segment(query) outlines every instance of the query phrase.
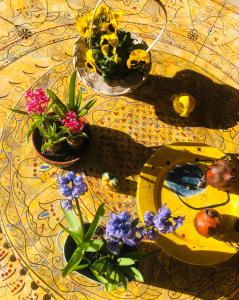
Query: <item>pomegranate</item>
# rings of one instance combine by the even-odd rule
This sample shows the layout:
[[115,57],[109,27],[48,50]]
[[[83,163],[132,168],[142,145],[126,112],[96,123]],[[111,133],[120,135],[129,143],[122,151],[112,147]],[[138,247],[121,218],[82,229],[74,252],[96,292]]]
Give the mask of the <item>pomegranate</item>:
[[216,235],[220,230],[222,226],[222,218],[218,211],[214,209],[208,208],[206,208],[197,213],[197,214],[194,219],[194,224],[196,228],[196,229],[199,233],[200,234],[206,237],[210,237]]
[[218,159],[220,160],[216,160],[213,164],[209,166],[205,174],[205,180],[207,185],[210,185],[220,190],[224,190],[225,191],[230,189],[234,183],[235,182],[236,174],[236,170],[232,165],[229,160],[225,159]]

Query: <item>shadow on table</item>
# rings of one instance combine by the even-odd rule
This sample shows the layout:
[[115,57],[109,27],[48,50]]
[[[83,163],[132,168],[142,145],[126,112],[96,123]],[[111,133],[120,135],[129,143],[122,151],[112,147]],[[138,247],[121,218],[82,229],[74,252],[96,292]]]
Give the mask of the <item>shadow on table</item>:
[[[188,69],[178,72],[172,78],[150,75],[144,84],[134,92],[127,96],[151,104],[155,105],[155,111],[159,119],[164,122],[176,126],[183,126],[202,127],[218,129],[223,128],[228,128],[236,125],[239,118],[239,91],[236,89],[228,85],[222,85],[214,82],[205,76],[194,71]],[[179,116],[173,111],[172,98],[175,94],[184,93],[184,92],[192,95],[196,100],[196,108],[187,119]]]
[[128,134],[118,130],[95,125],[91,125],[91,129],[92,137],[89,149],[80,163],[80,171],[84,170],[85,175],[100,178],[104,172],[109,172],[119,178],[119,192],[122,193],[135,195],[137,187],[137,183],[135,181],[127,179],[128,176],[134,176],[140,174],[142,168],[145,163],[157,148],[147,147],[133,140]]
[[[179,299],[181,294],[186,294],[199,299],[207,300],[218,299],[222,297],[226,297],[232,293],[238,285],[237,277],[238,275],[239,255],[234,256],[225,262],[216,265],[208,266],[193,265],[182,262],[174,258],[169,256],[161,250],[155,244],[152,249],[147,243],[142,247],[154,252],[154,253],[150,258],[146,260],[139,266],[145,280],[145,284],[149,285],[153,288],[155,286],[167,290],[167,295],[169,299]],[[215,251],[205,251],[201,254],[203,257],[207,256],[209,261],[219,255],[222,260],[228,257],[226,253]],[[184,251],[189,255],[191,250],[187,247],[182,245],[177,245],[171,241],[167,241],[169,247],[174,248],[176,253]],[[151,293],[151,289],[147,289],[149,293]],[[185,295],[183,299],[187,299]],[[166,236],[161,238],[166,239]],[[198,262],[200,265],[200,260]]]
[[221,241],[223,241],[229,246],[235,249],[235,251],[239,251],[239,219],[237,216],[225,214],[223,214],[221,215],[222,219],[222,223],[223,225],[222,229],[219,234],[215,236],[215,239],[217,239]]

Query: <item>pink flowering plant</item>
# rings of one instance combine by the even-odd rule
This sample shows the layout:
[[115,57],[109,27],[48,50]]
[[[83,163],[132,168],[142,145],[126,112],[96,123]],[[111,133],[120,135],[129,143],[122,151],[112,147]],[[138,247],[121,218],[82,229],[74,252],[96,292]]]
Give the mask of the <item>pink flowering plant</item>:
[[144,225],[140,225],[137,217],[135,220],[129,212],[123,211],[117,214],[110,213],[109,219],[105,226],[101,226],[105,212],[103,203],[99,206],[93,219],[91,224],[88,226],[84,223],[80,206],[80,197],[86,193],[88,189],[85,181],[87,177],[82,173],[79,175],[72,171],[58,178],[59,185],[59,189],[64,198],[61,202],[61,206],[66,219],[68,223],[68,228],[62,225],[61,226],[70,236],[74,240],[75,246],[62,272],[63,278],[74,271],[78,271],[83,274],[90,274],[94,276],[93,278],[103,284],[107,291],[112,291],[123,285],[126,290],[129,280],[135,280],[141,282],[145,281],[138,267],[138,262],[146,259],[151,254],[140,251],[136,248],[143,239],[155,240],[160,238],[159,232],[164,234],[173,232],[183,224],[184,217],[172,217],[172,213],[165,203],[156,214],[147,211],[144,216]]
[[63,103],[53,91],[49,89],[46,89],[46,93],[43,88],[30,89],[25,93],[26,107],[26,112],[18,109],[11,109],[12,111],[29,116],[33,121],[27,133],[27,140],[36,128],[38,129],[43,139],[42,140],[41,152],[50,151],[54,151],[55,144],[59,144],[66,140],[68,142],[73,142],[80,138],[86,138],[88,137],[84,130],[86,124],[86,120],[83,116],[87,114],[89,110],[95,103],[94,99],[88,101],[85,105],[81,107],[82,99],[82,93],[80,88],[76,96],[75,93],[76,73],[75,70],[71,76],[69,90],[69,99],[67,103]]

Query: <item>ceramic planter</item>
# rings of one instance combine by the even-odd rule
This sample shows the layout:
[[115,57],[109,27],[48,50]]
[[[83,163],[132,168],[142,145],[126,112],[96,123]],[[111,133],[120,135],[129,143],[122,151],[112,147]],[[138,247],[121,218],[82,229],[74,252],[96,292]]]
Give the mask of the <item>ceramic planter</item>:
[[[76,248],[76,244],[72,237],[69,235],[68,235],[65,242],[63,252],[65,262],[67,263],[70,259],[74,252]],[[85,268],[85,269],[77,271],[75,272],[77,272],[83,276],[88,278],[99,284],[103,284],[102,283],[98,281],[91,271],[90,268]],[[124,245],[122,252],[126,253],[133,252],[137,251],[137,248],[135,247],[126,246]],[[85,254],[87,254],[89,255],[88,259],[96,259],[99,257],[92,257],[92,258],[89,256],[95,256],[97,255],[96,251],[95,253],[91,253],[89,252]],[[87,230],[88,227],[89,229],[90,224],[85,224]],[[131,280],[128,278],[125,279],[129,282]],[[136,262],[135,266],[138,267],[138,263]],[[122,286],[121,284],[118,286]],[[105,254],[104,252],[103,257]]]

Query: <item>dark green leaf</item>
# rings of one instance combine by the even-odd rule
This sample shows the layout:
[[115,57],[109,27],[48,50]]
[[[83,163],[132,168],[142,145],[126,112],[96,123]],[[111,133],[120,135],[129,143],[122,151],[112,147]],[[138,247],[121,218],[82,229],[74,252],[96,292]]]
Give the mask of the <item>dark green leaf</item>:
[[54,92],[49,89],[46,89],[47,92],[49,96],[53,101],[55,105],[57,105],[65,114],[67,111],[67,107],[63,103],[57,96]]
[[83,108],[84,109],[81,109],[78,115],[78,117],[81,117],[87,114],[88,112],[88,110]]
[[122,282],[123,285],[125,290],[127,290],[127,281],[126,276],[122,271],[117,268],[116,268],[119,275],[119,282]]
[[139,220],[139,218],[137,218],[133,220],[131,224],[133,225],[131,226],[136,226],[138,224]]
[[133,259],[124,257],[121,257],[117,259],[117,261],[120,267],[121,266],[129,266],[135,264],[135,261]]
[[139,261],[144,260],[148,258],[152,255],[151,253],[137,252],[127,252],[129,253],[125,253],[124,256],[124,257],[131,258],[134,260],[135,260]]
[[97,101],[93,99],[89,101],[83,108],[84,109],[85,109],[89,110],[96,102]]
[[86,234],[85,238],[86,240],[90,240],[94,234],[98,227],[103,217],[105,212],[104,208],[104,204],[105,203],[101,204],[98,208],[94,218]]
[[10,109],[11,111],[17,113],[25,115],[30,115],[26,112],[18,109]]
[[53,108],[54,112],[61,118],[65,117],[64,116],[64,113],[59,106],[54,105]]
[[79,90],[76,98],[76,104],[75,105],[76,111],[78,111],[81,105],[82,96],[82,92],[80,88]]
[[93,269],[99,273],[101,275],[100,273],[102,273],[102,269],[107,261],[108,261],[108,257],[107,256],[103,256],[99,258],[93,263],[92,268]]
[[83,257],[84,252],[85,251],[78,247],[74,252],[65,268],[63,269],[62,276],[64,277],[73,271],[76,267],[81,261]]
[[74,101],[75,103],[75,89],[76,75],[76,71],[74,71],[71,76],[70,80],[69,91],[69,108],[70,110],[74,110],[75,105]]

